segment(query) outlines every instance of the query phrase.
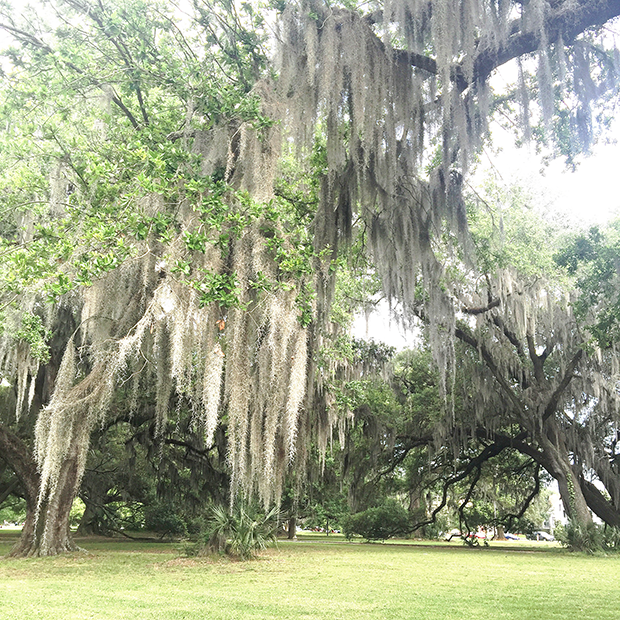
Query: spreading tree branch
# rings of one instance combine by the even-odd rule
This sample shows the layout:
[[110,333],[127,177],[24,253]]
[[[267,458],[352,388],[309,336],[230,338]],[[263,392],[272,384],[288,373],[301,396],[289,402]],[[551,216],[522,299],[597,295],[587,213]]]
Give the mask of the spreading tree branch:
[[498,307],[501,303],[499,298],[496,298],[489,301],[488,305],[481,307],[473,307],[462,306],[461,309],[463,313],[474,316],[486,313],[492,309]]
[[[89,74],[69,60],[63,59],[63,64],[78,74],[86,78],[90,84],[98,88],[103,92],[110,95],[112,101],[123,113],[135,129],[139,129],[140,125],[121,99],[113,87],[108,84],[103,83],[93,76]],[[8,24],[0,22],[0,29],[10,33],[18,40],[24,44],[32,46],[52,57],[56,57],[54,50],[38,38],[31,34]]]
[[463,326],[457,326],[455,329],[455,336],[460,340],[479,352],[487,366],[497,381],[504,393],[520,414],[525,417],[525,409],[523,404],[517,396],[511,386],[498,367],[490,351],[468,330]]
[[543,415],[543,421],[545,421],[555,413],[561,396],[568,386],[575,375],[575,371],[583,355],[583,350],[579,349],[573,356],[567,366],[563,376],[560,382],[553,393],[546,406]]
[[430,518],[415,525],[412,530],[434,523],[438,514],[445,506],[447,502],[447,497],[450,487],[467,477],[474,469],[480,468],[483,463],[500,454],[507,446],[505,446],[494,443],[484,448],[482,452],[475,457],[469,460],[463,471],[448,478],[444,482],[442,493],[442,498],[440,503],[433,511]]
[[565,42],[569,42],[588,29],[597,27],[620,15],[620,0],[565,0],[550,10],[546,16],[543,28],[536,27],[536,31],[522,31],[522,20],[514,20],[511,26],[511,33],[505,44],[495,48],[488,42],[483,40],[479,43],[474,61],[473,82],[485,80],[496,68],[516,58],[539,50],[543,42],[541,36],[544,31],[547,44],[554,44],[561,39]]
[[513,523],[521,519],[533,501],[540,491],[540,465],[537,463],[534,473],[534,487],[532,491],[528,496],[522,505],[520,511],[516,514],[508,514],[504,519],[507,529],[511,528]]
[[[459,91],[463,92],[473,83],[485,81],[494,70],[512,60],[540,49],[543,44],[553,44],[561,40],[569,42],[588,29],[599,27],[620,14],[620,0],[583,0],[573,1],[565,0],[554,5],[548,12],[544,21],[544,28],[537,25],[535,30],[523,30],[523,19],[515,19],[509,26],[509,35],[505,43],[497,46],[491,37],[484,37],[479,40],[474,55],[472,79],[467,79],[463,68],[470,59],[465,59],[451,69],[451,78],[456,84]],[[405,62],[432,75],[438,75],[439,70],[436,61],[432,57],[403,50],[396,50],[395,55],[397,62]],[[366,22],[372,25],[383,21],[382,11],[376,11],[365,17]]]
[[111,34],[110,29],[106,24],[105,8],[99,0],[99,12],[96,11],[93,5],[84,4],[76,0],[64,0],[67,4],[83,15],[89,17],[96,25],[102,34],[116,49],[121,59],[125,65],[132,79],[143,120],[145,125],[149,125],[149,117],[145,105],[142,92],[137,74],[138,70],[128,47],[123,40]]

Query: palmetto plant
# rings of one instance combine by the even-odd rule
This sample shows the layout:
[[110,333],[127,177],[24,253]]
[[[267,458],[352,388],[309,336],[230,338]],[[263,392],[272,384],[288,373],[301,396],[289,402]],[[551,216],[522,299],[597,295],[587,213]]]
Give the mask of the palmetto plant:
[[278,509],[275,507],[265,514],[258,512],[245,505],[236,505],[231,512],[220,506],[215,506],[211,509],[209,545],[213,547],[239,557],[245,560],[250,559],[259,551],[263,549],[271,542],[275,542],[276,538]]

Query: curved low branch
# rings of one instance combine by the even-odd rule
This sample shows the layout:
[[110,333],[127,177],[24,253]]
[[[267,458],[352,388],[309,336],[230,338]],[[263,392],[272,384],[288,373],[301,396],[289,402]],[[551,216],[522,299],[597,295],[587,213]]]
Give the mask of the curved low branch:
[[16,475],[20,481],[24,490],[27,503],[35,508],[39,491],[39,483],[40,479],[36,464],[29,449],[23,441],[12,431],[1,423],[0,426],[0,457]]
[[500,454],[507,446],[503,446],[496,443],[486,446],[482,452],[470,460],[462,472],[451,477],[445,480],[442,492],[442,498],[440,503],[433,511],[430,518],[415,525],[412,529],[412,531],[431,524],[435,522],[436,518],[439,513],[445,506],[447,502],[447,497],[450,487],[467,477],[474,469],[480,468],[483,463]]
[[540,491],[540,465],[537,464],[534,474],[534,487],[532,491],[528,496],[522,505],[521,508],[517,514],[508,514],[504,519],[507,529],[511,529],[513,522],[521,519],[529,507]]
[[579,479],[581,489],[589,508],[608,525],[615,527],[620,527],[620,511],[610,501],[605,498],[598,488],[592,483],[580,476]]

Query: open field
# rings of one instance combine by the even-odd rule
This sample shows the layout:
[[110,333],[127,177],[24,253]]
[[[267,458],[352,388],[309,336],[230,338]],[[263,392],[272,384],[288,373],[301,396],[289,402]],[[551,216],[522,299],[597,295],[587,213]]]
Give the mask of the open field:
[[[0,616],[2,620],[161,619],[239,620],[256,619],[359,620],[407,619],[424,620],[548,619],[617,620],[620,616],[620,557],[591,557],[567,552],[547,543],[499,543],[487,549],[466,549],[457,544],[446,545],[398,544],[391,545],[347,543],[340,539],[314,537],[294,542],[282,541],[277,548],[268,550],[259,560],[244,563],[221,559],[191,559],[180,557],[173,544],[96,539],[79,540],[86,552],[65,557],[0,561]],[[0,531],[0,555],[8,551],[17,532]]]

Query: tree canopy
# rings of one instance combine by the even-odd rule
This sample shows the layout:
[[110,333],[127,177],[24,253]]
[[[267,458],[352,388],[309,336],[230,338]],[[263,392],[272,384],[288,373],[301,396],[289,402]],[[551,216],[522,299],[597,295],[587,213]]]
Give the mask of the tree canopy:
[[[605,121],[606,107],[617,92],[618,58],[603,27],[620,12],[618,0],[565,2],[409,1],[364,4],[278,1],[271,6],[204,0],[178,5],[147,0],[58,0],[19,8],[0,5],[0,28],[11,40],[2,62],[1,236],[2,374],[15,387],[17,416],[37,412],[34,447],[39,489],[27,552],[47,554],[70,548],[65,518],[84,471],[90,436],[121,400],[138,412],[148,394],[160,429],[175,410],[188,409],[210,446],[219,423],[225,426],[232,493],[258,493],[266,504],[279,498],[288,466],[295,460],[301,470],[313,441],[324,454],[332,428],[346,419],[347,406],[339,406],[332,386],[356,373],[352,348],[341,341],[342,325],[333,315],[337,274],[351,267],[362,281],[372,263],[384,294],[401,304],[406,318],[425,321],[444,392],[449,392],[458,340],[477,375],[470,410],[495,445],[506,426],[520,426],[505,442],[534,438],[548,466],[575,488],[564,438],[552,426],[567,407],[575,409],[575,421],[592,409],[578,394],[593,394],[597,410],[610,411],[614,396],[595,353],[586,347],[566,296],[555,283],[497,264],[475,268],[476,240],[470,235],[462,182],[488,132],[488,120],[497,108],[516,114],[524,136],[534,135],[570,157],[587,147]],[[515,59],[519,77],[511,93],[492,92],[493,70]],[[465,423],[468,433],[477,433],[476,423]]]

